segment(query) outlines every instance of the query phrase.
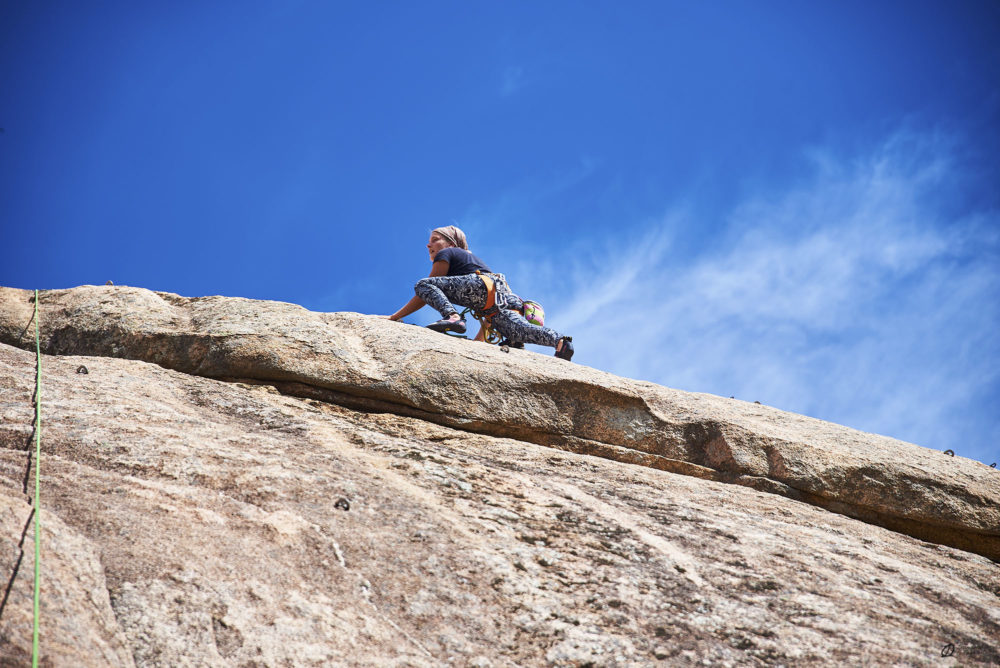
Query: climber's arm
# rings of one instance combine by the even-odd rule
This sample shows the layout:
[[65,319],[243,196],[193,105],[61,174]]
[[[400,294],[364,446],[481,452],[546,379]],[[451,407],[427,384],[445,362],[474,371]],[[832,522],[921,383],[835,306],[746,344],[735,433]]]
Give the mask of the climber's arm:
[[[391,320],[397,321],[417,311],[425,305],[425,302],[417,296],[414,296],[401,308],[395,313],[387,317]],[[441,260],[433,263],[429,277],[446,276],[448,271],[449,265],[447,261]]]

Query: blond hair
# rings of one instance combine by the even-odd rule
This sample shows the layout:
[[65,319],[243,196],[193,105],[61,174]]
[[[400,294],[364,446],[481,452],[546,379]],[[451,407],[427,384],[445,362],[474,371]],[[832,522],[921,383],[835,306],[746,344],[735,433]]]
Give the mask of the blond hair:
[[456,226],[452,225],[450,226],[436,228],[431,232],[439,235],[454,246],[468,251],[468,246],[465,233]]

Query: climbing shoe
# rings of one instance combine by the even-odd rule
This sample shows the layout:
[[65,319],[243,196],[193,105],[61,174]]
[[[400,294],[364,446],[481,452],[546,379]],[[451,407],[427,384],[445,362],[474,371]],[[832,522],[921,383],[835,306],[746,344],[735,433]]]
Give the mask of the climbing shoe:
[[572,337],[566,337],[561,338],[562,346],[555,352],[555,356],[565,360],[570,361],[574,353],[574,349],[572,343]]
[[464,334],[466,331],[466,323],[464,319],[452,320],[446,318],[427,325],[428,328],[439,332],[454,332],[460,334]]

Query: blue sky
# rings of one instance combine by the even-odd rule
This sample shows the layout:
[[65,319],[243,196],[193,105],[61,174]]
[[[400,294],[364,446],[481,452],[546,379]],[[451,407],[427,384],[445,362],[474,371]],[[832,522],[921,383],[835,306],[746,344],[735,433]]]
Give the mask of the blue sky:
[[[467,231],[473,250],[508,277],[517,293],[544,303],[549,325],[574,336],[579,363],[673,387],[767,404],[992,463],[1000,453],[1000,1],[959,1],[467,2],[45,2],[0,4],[0,285],[54,289],[108,281],[195,296],[217,294],[294,302],[314,310],[391,314],[412,295],[412,284],[429,270],[424,244],[431,228],[456,223]],[[409,319],[423,325],[437,317],[426,308]]]

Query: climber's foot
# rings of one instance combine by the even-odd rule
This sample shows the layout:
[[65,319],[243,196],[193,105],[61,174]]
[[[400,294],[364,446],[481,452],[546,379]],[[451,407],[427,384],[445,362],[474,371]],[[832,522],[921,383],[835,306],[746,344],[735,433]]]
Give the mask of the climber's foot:
[[570,361],[574,353],[574,349],[572,343],[572,337],[562,337],[557,344],[556,349],[555,356],[565,360]]
[[459,314],[456,313],[446,318],[430,324],[427,328],[440,332],[454,332],[460,334],[466,333],[466,324]]

